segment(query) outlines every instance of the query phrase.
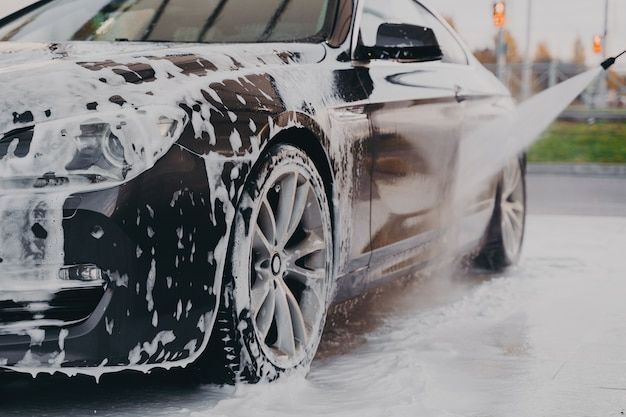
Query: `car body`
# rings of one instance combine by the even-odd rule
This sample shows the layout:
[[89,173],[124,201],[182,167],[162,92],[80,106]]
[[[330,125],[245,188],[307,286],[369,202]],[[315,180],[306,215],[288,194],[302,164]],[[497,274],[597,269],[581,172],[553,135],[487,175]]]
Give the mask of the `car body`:
[[[334,303],[346,300],[396,277],[408,274],[450,258],[447,229],[455,228],[455,253],[474,253],[482,243],[495,206],[497,178],[484,185],[456,217],[449,217],[460,142],[481,122],[496,118],[514,108],[510,94],[474,57],[442,19],[414,2],[440,39],[444,59],[429,62],[355,59],[355,52],[366,31],[386,10],[374,2],[343,0],[325,2],[320,32],[301,40],[260,35],[258,43],[216,35],[216,43],[181,41],[158,42],[175,26],[202,13],[196,2],[189,3],[193,13],[162,3],[148,21],[152,38],[147,42],[116,34],[117,41],[64,41],[61,28],[52,21],[79,14],[76,0],[37,3],[0,22],[0,176],[0,366],[15,371],[99,374],[127,369],[144,370],[187,366],[205,353],[220,322],[217,314],[224,291],[233,219],[248,177],[263,154],[273,144],[288,143],[303,150],[312,159],[325,183],[332,214],[336,285]],[[223,35],[240,13],[268,16],[270,28],[282,14],[304,10],[315,2],[295,2],[294,11],[280,1],[250,6],[254,13],[243,13],[243,3],[229,0],[200,19]],[[89,1],[88,7],[101,14],[108,2]],[[104,155],[93,152],[93,144],[105,140]]]

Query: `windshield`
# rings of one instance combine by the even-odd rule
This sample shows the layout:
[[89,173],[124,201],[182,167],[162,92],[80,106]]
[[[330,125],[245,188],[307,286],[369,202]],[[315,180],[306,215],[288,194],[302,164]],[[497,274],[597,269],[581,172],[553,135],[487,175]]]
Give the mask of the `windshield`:
[[128,41],[226,43],[271,42],[287,42],[323,39],[328,35],[333,21],[334,0],[112,0],[49,0],[40,2],[0,21],[0,41],[48,42],[77,41]]

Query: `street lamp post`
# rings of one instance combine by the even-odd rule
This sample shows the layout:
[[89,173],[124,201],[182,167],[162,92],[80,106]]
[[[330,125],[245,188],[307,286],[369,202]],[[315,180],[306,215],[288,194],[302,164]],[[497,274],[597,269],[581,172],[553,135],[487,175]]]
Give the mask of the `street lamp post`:
[[506,44],[505,40],[504,29],[501,28],[498,30],[497,41],[497,76],[502,82],[506,82],[506,73],[505,75],[506,67]]
[[[606,107],[608,103],[608,72],[604,72],[601,76],[599,83],[599,92],[598,103],[600,107]],[[609,0],[605,0],[604,17],[604,29],[602,39],[602,57],[603,61],[607,58],[608,36],[609,5]]]
[[528,0],[527,15],[526,45],[524,60],[522,79],[522,99],[528,99],[531,94],[532,68],[531,59],[531,41],[532,19],[532,0]]
[[604,22],[603,43],[603,59],[604,61],[607,57],[608,35],[608,30],[609,8],[609,0],[605,0]]
[[497,71],[497,77],[503,82],[505,82],[506,56],[506,47],[504,29],[506,22],[506,6],[504,1],[496,1],[493,6],[493,18],[494,24],[498,30],[496,45]]

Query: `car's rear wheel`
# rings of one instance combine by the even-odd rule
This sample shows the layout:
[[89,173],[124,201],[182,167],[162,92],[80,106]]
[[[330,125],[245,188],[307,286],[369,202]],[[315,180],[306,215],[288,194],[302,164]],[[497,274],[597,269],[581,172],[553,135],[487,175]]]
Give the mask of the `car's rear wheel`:
[[526,197],[525,158],[516,158],[507,165],[502,173],[497,192],[494,210],[485,239],[485,243],[476,259],[478,266],[491,270],[499,271],[518,262],[520,257],[524,238],[526,221]]
[[232,267],[225,295],[225,310],[232,316],[234,346],[232,354],[227,356],[236,378],[250,382],[273,380],[285,372],[308,368],[319,345],[329,303],[333,281],[333,244],[330,209],[323,181],[311,159],[301,150],[289,145],[279,145],[270,150],[251,175],[236,213],[232,239],[231,262]]

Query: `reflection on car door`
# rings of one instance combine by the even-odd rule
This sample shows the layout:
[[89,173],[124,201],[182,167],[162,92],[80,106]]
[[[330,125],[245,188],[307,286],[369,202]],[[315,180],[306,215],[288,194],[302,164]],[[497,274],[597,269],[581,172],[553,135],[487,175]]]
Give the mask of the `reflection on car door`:
[[[370,118],[373,135],[374,158],[372,180],[372,248],[374,252],[371,263],[410,263],[410,258],[416,256],[414,249],[421,243],[431,240],[441,227],[455,167],[462,120],[462,106],[457,102],[453,78],[443,73],[455,71],[442,67],[448,64],[377,64],[370,66],[370,75],[376,88],[367,109]],[[389,261],[389,255],[395,255],[394,261]]]
[[[437,238],[445,222],[446,206],[450,199],[463,118],[463,108],[460,82],[464,75],[465,65],[443,62],[404,63],[395,61],[374,61],[364,64],[368,69],[366,81],[374,85],[366,110],[371,124],[374,160],[372,174],[372,237],[371,280],[403,272],[431,258]],[[375,30],[380,23],[399,22],[431,27],[431,22],[418,21],[422,16],[409,13],[388,16],[388,13],[408,11],[420,5],[411,0],[392,0],[391,4],[381,5],[374,1],[365,4],[362,32]]]

